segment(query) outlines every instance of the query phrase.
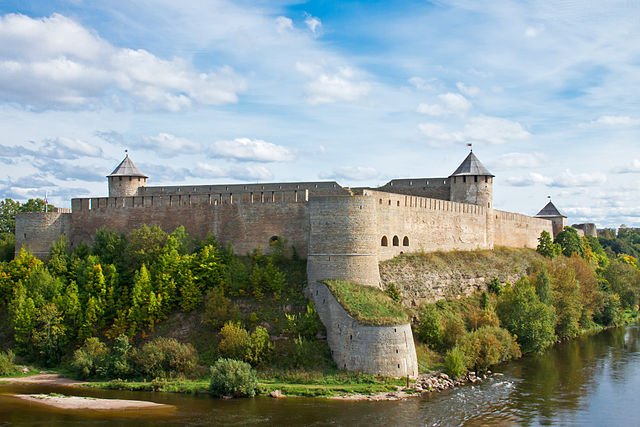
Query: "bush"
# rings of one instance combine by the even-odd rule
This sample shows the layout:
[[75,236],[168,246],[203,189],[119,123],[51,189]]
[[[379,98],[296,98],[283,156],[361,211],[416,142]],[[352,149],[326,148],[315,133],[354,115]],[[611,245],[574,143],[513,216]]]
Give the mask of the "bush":
[[109,359],[109,376],[113,378],[126,378],[131,372],[131,367],[129,363],[129,352],[131,348],[131,343],[130,345],[127,335],[122,334],[115,338]]
[[496,295],[500,295],[502,291],[503,288],[500,281],[497,277],[493,277],[489,282],[487,286],[488,291]]
[[466,334],[466,327],[463,318],[458,314],[446,310],[441,319],[442,331],[441,349],[446,350],[451,349],[457,344],[458,340]]
[[11,375],[16,373],[17,369],[14,363],[15,361],[15,355],[10,349],[5,352],[0,352],[0,376],[4,376]]
[[456,347],[448,351],[445,356],[444,361],[445,372],[450,376],[454,378],[459,378],[466,374],[467,370],[466,366],[467,364],[465,354],[460,348]]
[[251,344],[251,337],[247,330],[237,322],[226,322],[220,332],[221,340],[218,347],[220,353],[223,357],[240,360],[244,360],[247,350]]
[[481,372],[486,372],[490,366],[498,364],[521,356],[520,348],[515,339],[507,330],[497,327],[482,327],[475,331],[467,334],[460,341],[459,347],[465,355],[466,367]]
[[73,369],[79,377],[84,379],[88,378],[105,376],[107,368],[107,359],[108,351],[107,346],[96,337],[88,337],[81,348],[75,350],[71,364]]
[[220,397],[224,396],[243,397],[251,397],[255,396],[258,386],[256,374],[249,364],[239,360],[222,358],[217,360],[211,368],[211,378],[209,390],[213,396]]
[[225,296],[223,287],[221,285],[207,291],[204,301],[204,311],[202,315],[202,322],[216,329],[220,328],[224,323],[230,319],[236,320],[240,318],[240,312],[238,308],[230,299]]
[[418,336],[420,340],[432,349],[437,349],[441,347],[442,340],[441,317],[435,305],[431,304],[423,306],[420,312],[420,318],[417,330]]
[[170,378],[191,376],[194,373],[197,366],[197,353],[194,347],[190,344],[183,344],[172,338],[158,338],[145,344],[136,354],[135,360],[139,371],[144,375],[154,378]]
[[496,310],[502,324],[507,330],[516,336],[523,352],[541,352],[555,341],[555,330],[556,316],[553,308],[548,306],[540,301],[534,287],[529,282],[526,278],[522,278],[515,284],[504,291],[498,302]]
[[246,350],[244,360],[255,366],[257,366],[263,363],[268,359],[273,348],[273,344],[271,341],[268,331],[264,327],[258,326],[250,335],[250,342],[249,346]]

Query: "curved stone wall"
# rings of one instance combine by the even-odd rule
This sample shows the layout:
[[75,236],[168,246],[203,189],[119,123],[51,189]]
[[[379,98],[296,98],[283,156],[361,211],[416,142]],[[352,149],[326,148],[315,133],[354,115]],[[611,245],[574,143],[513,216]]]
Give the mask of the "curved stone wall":
[[308,284],[328,279],[341,279],[364,285],[380,287],[377,251],[378,234],[374,199],[367,196],[337,196],[312,198],[309,202],[309,249],[307,257]]
[[457,176],[450,178],[451,193],[450,200],[454,202],[474,204],[486,208],[493,208],[492,197],[492,192],[493,178],[489,176]]
[[347,313],[325,284],[319,283],[312,283],[309,288],[318,313],[327,330],[327,338],[334,360],[339,368],[351,371],[359,371],[377,375],[396,377],[414,377],[418,375],[418,367],[415,347],[410,325],[406,324],[387,326],[370,326],[361,324]]
[[35,212],[31,213],[21,213],[16,216],[16,229],[15,233],[16,239],[15,253],[17,255],[23,246],[36,256],[40,258],[45,258],[49,253],[51,244],[57,240],[63,235],[69,235],[71,230],[71,214],[58,212]]
[[138,193],[138,188],[145,187],[146,185],[147,178],[141,177],[113,176],[109,176],[108,179],[108,191],[109,197],[127,197],[134,196]]

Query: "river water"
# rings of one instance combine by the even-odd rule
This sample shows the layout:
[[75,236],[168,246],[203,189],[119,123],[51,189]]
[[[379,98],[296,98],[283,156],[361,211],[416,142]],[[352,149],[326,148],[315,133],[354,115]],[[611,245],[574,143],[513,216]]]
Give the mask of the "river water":
[[[539,356],[525,358],[500,367],[490,379],[480,385],[468,386],[422,398],[385,402],[360,402],[302,398],[273,399],[269,398],[218,400],[205,396],[191,396],[178,394],[68,389],[58,386],[0,385],[0,425],[41,426],[66,426],[79,424],[97,426],[167,426],[171,425],[200,426],[218,425],[225,426],[326,426],[447,426],[522,425],[629,426],[640,425],[640,329],[637,325],[612,330],[559,345]],[[173,405],[174,409],[158,411],[98,412],[49,409],[11,397],[10,393],[46,393],[51,392],[109,398],[146,400]]]

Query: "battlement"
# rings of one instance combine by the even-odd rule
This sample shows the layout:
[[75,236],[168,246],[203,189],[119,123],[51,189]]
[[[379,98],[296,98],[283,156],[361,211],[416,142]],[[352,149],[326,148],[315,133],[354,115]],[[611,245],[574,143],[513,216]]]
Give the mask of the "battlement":
[[419,196],[443,200],[450,200],[450,179],[445,177],[436,177],[434,178],[419,178],[397,179],[392,180],[380,187],[376,188],[376,190],[393,193]]
[[216,193],[221,194],[229,193],[233,194],[248,193],[252,193],[297,192],[302,192],[306,191],[311,194],[348,194],[348,191],[334,181],[324,181],[320,182],[291,182],[269,183],[237,184],[212,185],[173,186],[139,187],[137,196],[158,195],[210,194]]
[[379,209],[388,208],[392,209],[399,207],[422,209],[437,211],[460,213],[465,214],[480,215],[482,216],[486,214],[486,208],[476,205],[465,203],[453,202],[445,200],[426,197],[416,196],[371,190],[365,190],[364,194],[378,199],[377,204]]

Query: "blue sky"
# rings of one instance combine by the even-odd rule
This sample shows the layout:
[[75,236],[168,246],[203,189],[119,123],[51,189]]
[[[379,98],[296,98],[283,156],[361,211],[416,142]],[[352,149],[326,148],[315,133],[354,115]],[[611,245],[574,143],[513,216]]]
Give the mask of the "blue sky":
[[494,188],[495,207],[534,215],[550,196],[571,222],[595,222],[600,226],[640,226],[640,143],[640,6],[630,1],[592,2],[561,0],[555,2],[453,1],[288,1],[162,0],[105,2],[81,0],[57,1],[21,1],[0,1],[0,196],[21,199],[47,195],[57,205],[68,206],[71,197],[107,195],[105,176],[118,164],[127,148],[136,164],[151,177],[150,186],[159,184],[334,180],[349,186],[378,186],[393,178],[449,176],[467,154],[467,142],[496,177]]

